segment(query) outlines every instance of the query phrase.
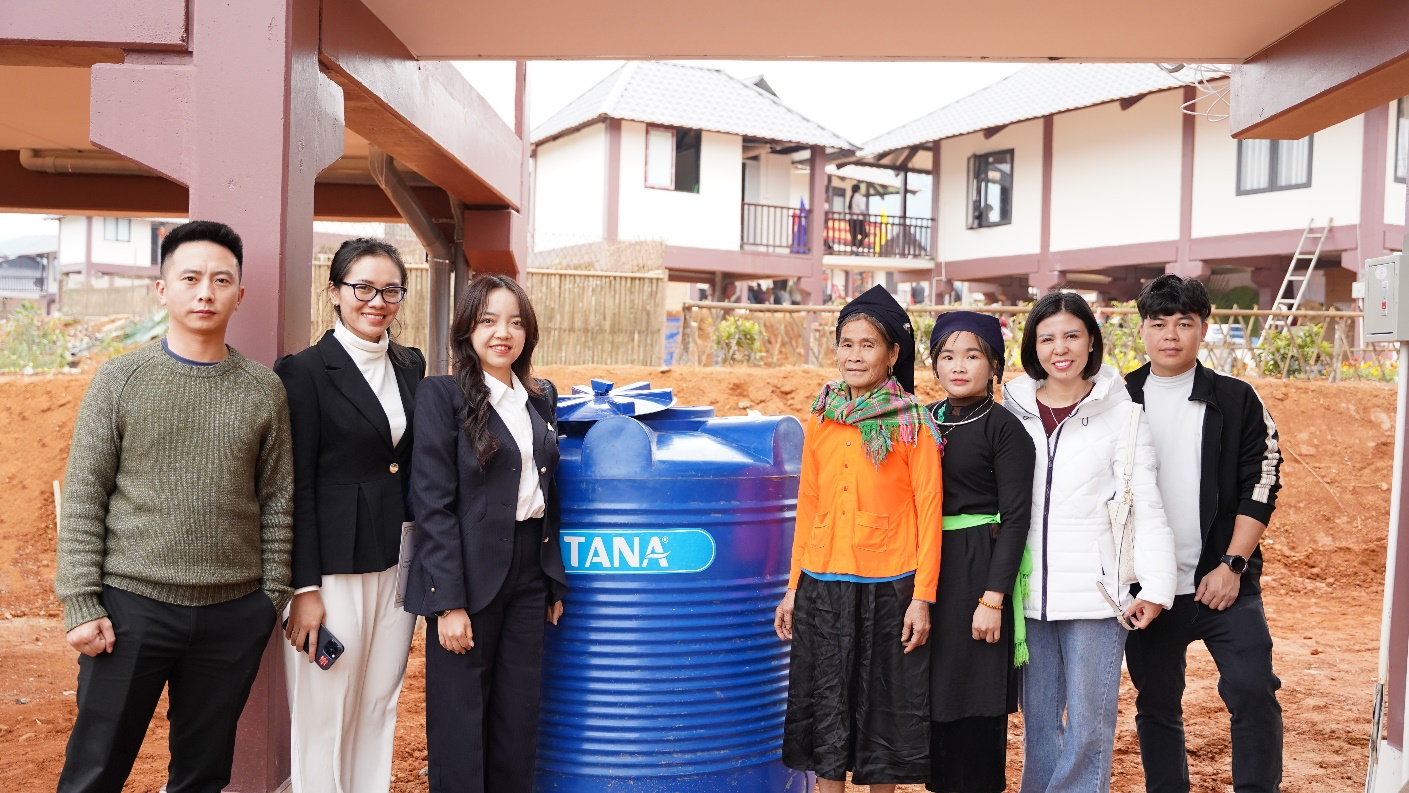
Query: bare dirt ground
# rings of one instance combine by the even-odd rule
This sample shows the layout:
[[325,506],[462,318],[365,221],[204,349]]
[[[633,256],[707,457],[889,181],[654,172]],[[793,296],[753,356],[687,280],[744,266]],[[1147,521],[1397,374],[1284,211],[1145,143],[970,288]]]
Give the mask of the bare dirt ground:
[[[1265,601],[1276,645],[1275,656],[1286,723],[1285,792],[1352,791],[1363,786],[1367,758],[1371,697],[1376,664],[1393,442],[1394,392],[1386,385],[1256,382],[1282,432],[1285,486],[1266,543]],[[59,607],[52,595],[55,532],[52,481],[62,478],[73,421],[87,381],[85,377],[0,378],[0,747],[0,790],[16,793],[54,789],[74,711],[76,656],[64,641]],[[620,385],[640,380],[674,388],[681,404],[713,404],[721,415],[743,415],[747,410],[804,415],[829,372],[803,368],[770,370],[620,367],[549,367],[539,371],[565,391],[604,373]],[[1217,694],[1214,666],[1199,644],[1191,650],[1185,707],[1194,790],[1230,791],[1228,717]],[[398,728],[394,790],[425,790],[423,655],[419,643],[412,653]],[[1113,790],[1132,793],[1144,789],[1133,724],[1133,692],[1123,689]],[[164,782],[166,728],[161,707],[127,790],[156,792]],[[1015,789],[1020,761],[1020,725],[1015,716],[1011,730],[1009,779]],[[941,392],[927,374],[916,383],[922,398],[935,399]]]

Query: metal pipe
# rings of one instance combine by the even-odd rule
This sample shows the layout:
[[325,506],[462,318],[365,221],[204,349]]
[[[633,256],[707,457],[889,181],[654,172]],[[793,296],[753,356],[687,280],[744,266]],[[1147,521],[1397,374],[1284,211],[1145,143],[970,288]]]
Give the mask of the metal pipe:
[[19,149],[19,158],[21,166],[30,171],[55,174],[132,175],[157,176],[152,171],[132,161],[118,156],[95,151]]
[[448,353],[451,277],[451,264],[454,260],[454,249],[437,227],[430,215],[411,192],[406,180],[396,167],[393,159],[387,153],[372,145],[369,149],[369,166],[372,176],[428,253],[430,277],[428,315],[429,323],[427,366],[429,373],[439,375],[449,373],[449,357]]

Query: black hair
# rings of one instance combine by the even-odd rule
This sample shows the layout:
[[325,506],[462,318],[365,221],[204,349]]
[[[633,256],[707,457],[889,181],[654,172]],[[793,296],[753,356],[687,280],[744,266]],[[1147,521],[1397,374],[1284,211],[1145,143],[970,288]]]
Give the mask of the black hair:
[[527,294],[514,279],[499,274],[479,274],[472,279],[457,307],[451,324],[449,344],[454,369],[453,376],[464,397],[467,415],[462,428],[481,472],[499,448],[496,438],[488,429],[489,415],[493,409],[481,362],[474,349],[472,337],[485,310],[490,294],[497,289],[507,289],[516,296],[525,332],[525,343],[520,355],[511,365],[511,369],[531,396],[541,396],[541,390],[531,374],[533,353],[539,340],[539,330],[534,310]]
[[1137,307],[1142,320],[1182,314],[1197,315],[1206,323],[1211,313],[1211,303],[1205,284],[1194,278],[1186,278],[1172,274],[1166,274],[1152,280],[1142,288],[1136,300]]
[[858,183],[853,183],[851,186],[851,192],[855,193],[861,189],[861,185]]
[[1103,362],[1104,347],[1099,325],[1090,307],[1084,298],[1073,292],[1055,291],[1041,297],[1033,306],[1028,316],[1023,332],[1020,357],[1024,372],[1035,380],[1044,380],[1048,376],[1037,355],[1037,327],[1043,321],[1055,315],[1064,313],[1072,315],[1082,322],[1091,340],[1092,347],[1082,374],[1083,378],[1092,378],[1099,372]]
[[[989,360],[992,371],[988,387],[990,395],[992,394],[994,380],[1001,382],[1004,376],[1005,362],[1002,353],[994,350],[988,342],[977,334],[973,334],[978,343],[978,347],[982,354]],[[940,337],[930,351],[932,371],[938,379],[939,375],[937,367],[938,355],[948,341],[958,333],[967,332],[972,333],[972,331],[960,330],[954,330]]]
[[229,225],[214,221],[198,221],[186,222],[167,232],[160,243],[160,263],[163,274],[167,260],[182,245],[192,242],[210,242],[225,248],[235,257],[237,264],[237,274],[242,276],[243,252],[242,239]]
[[845,326],[856,320],[864,320],[880,333],[888,348],[898,346],[898,342],[892,339],[879,319],[864,311],[857,311],[849,315],[836,325],[836,343],[840,344],[842,331]]
[[[362,258],[368,256],[383,256],[391,260],[398,270],[400,281],[403,287],[407,286],[407,269],[396,247],[384,241],[368,238],[352,238],[344,241],[334,255],[330,264],[328,280],[330,284],[336,288],[345,280],[353,264]],[[388,329],[388,353],[396,363],[407,366],[414,362],[414,357],[410,355],[405,347],[395,341],[393,332]],[[340,307],[334,303],[333,309],[341,322]]]

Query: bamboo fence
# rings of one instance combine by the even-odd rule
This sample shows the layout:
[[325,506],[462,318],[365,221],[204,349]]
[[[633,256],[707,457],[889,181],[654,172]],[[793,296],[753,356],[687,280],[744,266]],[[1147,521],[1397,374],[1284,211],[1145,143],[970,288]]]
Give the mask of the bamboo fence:
[[[1292,313],[1235,308],[1213,310],[1200,354],[1201,362],[1219,371],[1240,376],[1391,382],[1397,375],[1397,344],[1358,344],[1360,312],[1304,311]],[[683,304],[679,362],[684,365],[835,366],[834,344],[835,324],[842,306],[786,306],[701,302]],[[1018,345],[1031,306],[919,306],[908,309],[917,335],[916,361],[929,367],[928,334],[937,314],[957,310],[975,310],[998,317],[1003,323],[1006,342],[1005,358],[1009,371],[1021,368]],[[1146,361],[1138,330],[1139,316],[1134,306],[1099,307],[1106,361],[1127,372]]]
[[578,364],[617,365],[660,365],[663,360],[666,276],[664,272],[600,272],[533,268],[527,271],[526,287],[534,304],[540,328],[540,341],[533,357],[538,365]]
[[60,293],[59,313],[71,317],[98,317],[118,315],[148,316],[162,309],[152,281],[140,284],[99,288],[63,288]]

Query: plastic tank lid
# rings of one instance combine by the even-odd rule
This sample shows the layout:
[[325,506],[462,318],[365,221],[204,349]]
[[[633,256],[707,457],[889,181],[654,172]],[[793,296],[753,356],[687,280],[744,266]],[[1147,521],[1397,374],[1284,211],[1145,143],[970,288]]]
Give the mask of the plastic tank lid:
[[670,388],[652,389],[648,382],[643,381],[616,388],[613,382],[601,379],[593,379],[590,386],[574,385],[571,394],[559,396],[557,413],[559,422],[592,422],[615,416],[639,417],[662,411],[673,406],[675,399]]

